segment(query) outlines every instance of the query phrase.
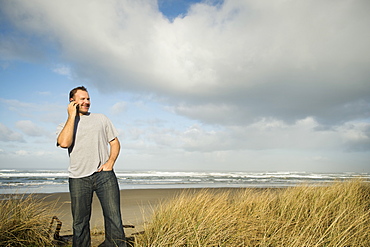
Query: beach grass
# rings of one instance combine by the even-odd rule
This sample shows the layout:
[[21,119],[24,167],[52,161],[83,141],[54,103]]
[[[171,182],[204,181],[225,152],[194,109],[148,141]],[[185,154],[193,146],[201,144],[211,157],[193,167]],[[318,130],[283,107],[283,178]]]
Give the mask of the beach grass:
[[150,222],[145,225],[143,234],[136,236],[135,246],[264,246],[268,247],[279,246],[291,247],[304,246],[370,246],[370,183],[360,180],[352,180],[343,182],[336,182],[330,185],[299,185],[295,187],[283,189],[270,189],[211,190],[204,189],[199,192],[188,190],[163,203],[156,209]]
[[55,207],[55,202],[49,203],[45,203],[43,199],[38,198],[33,195],[25,195],[14,194],[10,195],[3,195],[0,201],[0,246],[52,246],[52,241],[49,230],[51,221]]

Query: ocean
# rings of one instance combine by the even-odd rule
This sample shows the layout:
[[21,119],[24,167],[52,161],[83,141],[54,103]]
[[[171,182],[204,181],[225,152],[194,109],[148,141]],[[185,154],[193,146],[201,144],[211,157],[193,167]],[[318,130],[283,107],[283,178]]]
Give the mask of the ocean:
[[[327,184],[336,181],[342,181],[355,178],[362,178],[366,181],[370,182],[370,173],[321,173],[299,172],[175,172],[153,171],[115,171],[120,185],[120,189],[148,189],[171,188],[219,188],[223,187],[246,188],[270,188],[275,187],[280,188],[298,185],[302,183],[315,185]],[[4,169],[0,171],[0,194],[46,193],[68,192],[68,175],[67,171],[50,170],[20,170]]]

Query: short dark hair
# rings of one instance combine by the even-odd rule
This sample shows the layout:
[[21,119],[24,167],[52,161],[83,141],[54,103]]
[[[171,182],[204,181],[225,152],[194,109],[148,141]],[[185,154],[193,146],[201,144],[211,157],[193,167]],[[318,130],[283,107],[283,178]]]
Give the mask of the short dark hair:
[[86,88],[87,87],[82,86],[78,86],[80,87],[77,87],[71,90],[69,94],[69,99],[73,98],[75,94],[78,90],[82,90],[83,91],[88,92]]

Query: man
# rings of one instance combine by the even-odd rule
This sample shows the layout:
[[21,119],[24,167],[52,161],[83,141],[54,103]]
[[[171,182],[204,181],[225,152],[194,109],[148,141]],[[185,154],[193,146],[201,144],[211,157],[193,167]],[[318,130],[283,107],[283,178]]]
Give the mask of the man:
[[69,173],[69,186],[71,201],[71,205],[73,220],[73,247],[84,247],[91,246],[90,227],[91,205],[94,190],[99,199],[103,210],[105,231],[105,242],[100,246],[126,246],[125,239],[120,210],[120,194],[117,179],[113,167],[120,151],[120,143],[117,137],[118,133],[108,118],[102,114],[89,113],[90,103],[90,98],[87,89],[83,86],[72,89],[69,96],[70,102],[67,109],[68,113],[68,118],[66,122],[58,127],[57,145],[63,148],[68,148],[70,158]]

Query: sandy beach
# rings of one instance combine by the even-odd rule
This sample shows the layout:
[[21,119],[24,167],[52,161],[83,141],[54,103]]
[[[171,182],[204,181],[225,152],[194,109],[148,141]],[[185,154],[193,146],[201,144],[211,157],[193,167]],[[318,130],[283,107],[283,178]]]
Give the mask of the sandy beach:
[[[255,246],[264,241],[270,246],[317,246],[321,245],[340,246],[369,246],[369,211],[368,206],[369,185],[359,180],[340,182],[327,186],[300,186],[288,188],[222,188],[194,189],[145,189],[121,190],[121,207],[123,223],[127,225],[134,225],[136,228],[125,228],[126,237],[130,237],[134,233],[143,231],[146,221],[153,228],[140,238],[141,244],[156,242],[160,247],[162,243],[178,243],[179,239],[192,246],[201,244],[203,246],[214,246],[221,241],[229,246]],[[32,195],[44,199],[45,203],[56,203],[53,212],[63,223],[61,235],[72,235],[72,223],[69,193],[41,193]],[[92,239],[92,246],[97,246],[104,241],[104,220],[97,196],[93,199],[91,223]],[[176,199],[167,209],[160,214],[158,218],[152,218],[154,212],[161,203],[172,199]],[[194,239],[194,230],[199,236]],[[185,191],[187,196],[179,196]],[[195,193],[194,197],[188,194]]]
[[[123,224],[128,225],[134,225],[136,228],[125,228],[125,232],[126,236],[130,236],[133,233],[143,231],[143,227],[145,222],[150,219],[154,208],[164,201],[172,198],[185,190],[197,191],[201,189],[136,189],[132,190],[121,190],[121,208]],[[71,226],[72,222],[69,193],[54,193],[50,194],[39,194],[37,195],[44,198],[45,202],[58,201],[55,212],[55,215],[62,221],[63,225],[61,231],[61,235],[68,235],[72,234],[72,228]],[[104,229],[104,222],[99,200],[94,193],[91,221],[91,228],[92,232],[99,232]],[[96,246],[103,241],[103,235],[97,234],[92,237],[93,246]],[[224,189],[210,189],[219,191],[226,190]]]

